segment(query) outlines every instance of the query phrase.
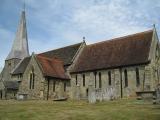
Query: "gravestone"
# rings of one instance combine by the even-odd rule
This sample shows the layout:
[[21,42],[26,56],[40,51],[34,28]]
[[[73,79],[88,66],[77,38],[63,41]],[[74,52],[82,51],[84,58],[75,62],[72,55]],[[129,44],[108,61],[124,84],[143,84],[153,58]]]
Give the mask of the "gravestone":
[[96,92],[96,98],[100,103],[103,99],[103,94],[102,89],[97,89]]
[[76,99],[79,100],[80,100],[80,86],[81,85],[77,84],[76,89]]
[[96,101],[96,95],[95,90],[92,84],[90,84],[88,88],[88,99],[89,103],[95,103]]

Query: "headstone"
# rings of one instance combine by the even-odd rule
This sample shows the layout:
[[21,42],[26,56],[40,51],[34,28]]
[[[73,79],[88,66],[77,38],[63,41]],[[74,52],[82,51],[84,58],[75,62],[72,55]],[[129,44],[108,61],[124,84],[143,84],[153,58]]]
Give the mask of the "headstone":
[[101,89],[97,89],[96,92],[96,99],[101,102],[103,99],[102,90]]
[[106,101],[110,100],[109,89],[108,87],[107,89],[103,90],[103,100],[107,100]]
[[95,90],[93,86],[93,85],[90,84],[88,88],[88,99],[89,103],[96,103],[96,95]]
[[76,99],[79,100],[80,100],[80,86],[81,85],[77,84],[76,89]]
[[17,96],[17,100],[27,100],[27,94],[17,94],[16,98]]

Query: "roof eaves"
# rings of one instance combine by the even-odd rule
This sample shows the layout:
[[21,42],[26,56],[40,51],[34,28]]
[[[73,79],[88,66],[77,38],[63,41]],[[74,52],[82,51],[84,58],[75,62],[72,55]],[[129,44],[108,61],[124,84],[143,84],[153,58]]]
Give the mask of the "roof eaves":
[[90,70],[84,70],[74,71],[74,70],[69,73],[73,74],[87,72],[91,72],[99,70],[115,69],[120,68],[121,68],[134,66],[141,65],[145,65],[150,63],[151,62],[149,59],[148,61],[141,63],[134,64],[126,65],[116,66],[110,67],[104,68],[106,67],[102,68],[97,69],[99,68]]

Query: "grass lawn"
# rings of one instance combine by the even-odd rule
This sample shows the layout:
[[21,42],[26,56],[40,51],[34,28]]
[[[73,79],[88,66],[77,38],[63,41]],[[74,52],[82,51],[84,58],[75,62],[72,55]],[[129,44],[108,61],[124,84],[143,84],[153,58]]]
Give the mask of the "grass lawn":
[[150,102],[139,101],[131,99],[127,100],[126,99],[122,100],[118,100],[114,101],[104,102],[93,104],[88,104],[87,102],[83,101],[69,101],[63,102],[43,101],[16,101],[14,100],[0,101],[0,120],[160,120],[160,105],[154,105]]

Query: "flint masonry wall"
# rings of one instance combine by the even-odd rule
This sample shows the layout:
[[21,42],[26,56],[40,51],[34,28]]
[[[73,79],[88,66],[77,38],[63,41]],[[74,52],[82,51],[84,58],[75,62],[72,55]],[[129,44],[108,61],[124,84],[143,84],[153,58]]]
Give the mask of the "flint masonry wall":
[[[79,57],[82,53],[84,49],[84,48],[86,45],[86,44],[84,41],[83,44],[82,43],[79,49],[75,55],[73,59],[72,64],[67,68],[67,72],[70,77],[72,80],[73,79],[75,78],[72,78],[71,77],[72,77],[70,73],[73,68],[75,65],[75,64],[77,61]],[[68,89],[69,93],[68,93],[70,98],[73,99],[74,97],[73,93],[75,92],[74,89],[75,91],[75,87],[76,86],[72,85],[72,81],[70,81],[69,84]]]
[[3,74],[1,76],[3,77],[1,79],[5,81],[9,81],[12,80],[11,75],[12,70],[15,69],[16,65],[20,62],[20,59],[12,58],[14,59],[7,60],[5,61],[5,65],[3,70],[1,74]]
[[[18,94],[27,94],[28,99],[43,99],[47,100],[47,98],[49,99],[53,99],[65,97],[69,96],[69,89],[70,85],[69,84],[69,80],[63,80],[51,78],[50,79],[44,77],[41,71],[40,67],[36,61],[36,59],[33,55],[23,75],[23,78],[20,85]],[[34,89],[30,89],[30,74],[32,71],[33,69],[34,71],[35,78],[34,85]],[[55,80],[55,92],[53,89],[53,83]],[[66,91],[64,91],[64,83],[66,83]],[[48,81],[49,79],[49,84],[48,85]]]
[[[145,70],[145,66],[141,65],[142,66],[138,66],[122,68],[120,72],[120,69],[118,69],[102,70],[96,71],[96,88],[95,86],[95,76],[94,72],[86,72],[77,74],[73,74],[72,73],[72,78],[71,82],[72,90],[73,99],[76,98],[77,87],[76,82],[76,75],[77,75],[77,83],[80,87],[80,97],[83,98],[87,97],[87,93],[88,85],[91,84],[95,87],[95,89],[99,89],[99,73],[101,73],[101,89],[106,89],[110,87],[111,87],[115,88],[117,92],[115,93],[117,97],[121,97],[121,74],[122,76],[122,93],[123,97],[129,97],[136,96],[135,92],[143,89],[144,74]],[[141,85],[137,86],[136,79],[136,68],[138,68],[139,72],[139,76],[140,84]],[[128,86],[125,86],[125,77],[124,72],[125,68],[127,70],[128,84]],[[109,85],[109,78],[108,74],[109,70],[111,73],[111,85]],[[85,86],[83,86],[83,75],[85,75]]]
[[[69,84],[69,80],[65,80],[55,79],[51,78],[53,79],[47,79],[45,80],[44,85],[44,99],[47,100],[47,96],[49,100],[57,99],[67,97],[69,97],[69,90],[70,86]],[[49,80],[49,88],[48,85],[48,80]],[[65,85],[66,83],[66,87],[65,89]]]
[[[22,80],[19,88],[19,92],[17,93],[26,94],[27,94],[28,99],[44,99],[44,84],[45,80],[41,71],[38,64],[37,63],[34,57],[33,55],[23,75],[23,80]],[[34,85],[34,89],[30,89],[30,74],[32,70],[33,69],[34,69],[35,79]]]
[[13,59],[7,60],[5,61],[5,65],[1,73],[0,74],[0,88],[2,95],[2,99],[5,99],[14,98],[16,93],[18,92],[13,90],[14,91],[9,90],[11,91],[6,91],[5,87],[2,81],[11,81],[15,79],[12,79],[11,73],[14,68],[15,70],[16,65],[20,62],[20,59],[14,58]]
[[160,83],[160,49],[158,37],[156,32],[154,30],[154,34],[152,39],[152,43],[150,47],[150,49],[149,58],[147,59],[151,60],[150,64],[145,67],[145,75],[144,90],[153,90],[151,91],[155,90],[156,86]]

